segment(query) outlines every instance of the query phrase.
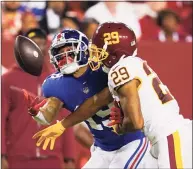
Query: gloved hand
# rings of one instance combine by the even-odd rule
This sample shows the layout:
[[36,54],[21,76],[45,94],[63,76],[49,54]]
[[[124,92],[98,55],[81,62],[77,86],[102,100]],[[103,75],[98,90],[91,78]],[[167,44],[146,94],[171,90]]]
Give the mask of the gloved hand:
[[32,116],[36,116],[38,114],[40,107],[41,107],[45,105],[47,100],[40,97],[36,96],[24,89],[22,89],[23,92],[26,100],[27,102],[28,109],[28,113]]
[[111,122],[107,125],[110,126],[112,126],[116,124],[120,124],[122,120],[121,109],[117,107],[112,107],[111,109],[110,118]]
[[61,123],[61,121],[57,121],[57,123],[36,133],[32,138],[34,139],[38,139],[36,138],[40,137],[37,142],[36,145],[36,146],[40,146],[44,141],[43,147],[43,150],[46,150],[49,143],[50,142],[51,142],[50,145],[50,150],[53,150],[55,142],[56,139],[66,130]]
[[112,107],[111,109],[110,118],[111,122],[107,125],[110,126],[113,128],[113,133],[114,131],[117,135],[119,133],[117,132],[119,124],[121,124],[123,116],[122,118],[122,116],[121,109],[117,107]]

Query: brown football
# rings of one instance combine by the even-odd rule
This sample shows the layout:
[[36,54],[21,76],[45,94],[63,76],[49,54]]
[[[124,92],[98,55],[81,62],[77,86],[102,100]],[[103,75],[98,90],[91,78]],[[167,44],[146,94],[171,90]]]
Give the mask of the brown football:
[[43,65],[43,55],[40,49],[35,42],[34,42],[30,39],[24,36],[18,35],[15,40],[14,51],[15,58],[18,64],[25,72],[35,76],[40,76],[42,71]]

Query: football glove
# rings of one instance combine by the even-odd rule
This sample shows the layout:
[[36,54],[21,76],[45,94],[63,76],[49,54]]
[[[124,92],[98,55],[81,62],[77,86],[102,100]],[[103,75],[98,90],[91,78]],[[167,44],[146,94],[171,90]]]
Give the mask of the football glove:
[[117,107],[112,107],[111,110],[110,116],[110,120],[111,122],[107,125],[110,126],[113,128],[113,133],[114,131],[117,135],[118,134],[117,131],[118,125],[121,124],[122,120],[122,118],[121,109]]
[[57,121],[57,123],[36,133],[32,138],[35,139],[39,138],[36,144],[36,146],[40,146],[43,142],[43,150],[46,150],[49,143],[50,143],[50,150],[53,150],[55,142],[55,141],[65,130],[65,129],[61,123],[61,121]]
[[110,126],[112,126],[116,124],[120,124],[122,120],[121,109],[117,107],[112,107],[111,109],[110,118],[111,122],[107,125]]
[[47,99],[43,99],[42,97],[37,97],[31,93],[27,91],[24,89],[22,89],[22,90],[24,94],[24,96],[26,100],[28,109],[28,113],[31,115],[34,120],[42,125],[50,125],[50,123],[46,120],[42,111],[42,107],[47,103]]
[[32,116],[36,116],[38,113],[40,108],[45,105],[47,100],[45,99],[41,100],[43,99],[39,97],[34,95],[33,94],[29,92],[24,89],[21,90],[23,91],[26,101],[27,101],[28,113]]

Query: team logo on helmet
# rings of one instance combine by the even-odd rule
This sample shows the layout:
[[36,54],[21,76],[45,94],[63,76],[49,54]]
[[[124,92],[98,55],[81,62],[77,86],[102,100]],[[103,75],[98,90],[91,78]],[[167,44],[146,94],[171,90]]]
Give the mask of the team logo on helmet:
[[58,34],[56,39],[58,40],[56,41],[59,41],[65,38],[65,33],[60,33]]

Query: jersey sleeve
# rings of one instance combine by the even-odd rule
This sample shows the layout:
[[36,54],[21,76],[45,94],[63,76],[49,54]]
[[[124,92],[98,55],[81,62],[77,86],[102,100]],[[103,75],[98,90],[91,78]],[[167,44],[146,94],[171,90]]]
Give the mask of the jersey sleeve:
[[50,82],[50,79],[49,78],[51,77],[47,77],[44,81],[42,85],[42,90],[43,96],[47,98],[50,97],[51,97],[52,93],[50,90],[52,86]]
[[108,84],[110,88],[111,89],[116,90],[123,85],[128,82],[134,79],[136,79],[140,80],[141,78],[140,79],[143,70],[142,67],[142,63],[143,63],[141,59],[136,57],[129,57],[120,61],[115,65],[112,67],[108,75]]
[[43,96],[47,98],[51,97],[55,97],[61,100],[62,102],[64,98],[63,97],[61,91],[60,83],[57,83],[57,80],[56,82],[52,76],[54,75],[52,75],[50,76],[44,80],[43,85],[42,83],[42,88]]

